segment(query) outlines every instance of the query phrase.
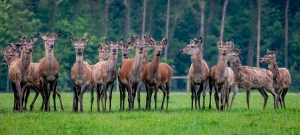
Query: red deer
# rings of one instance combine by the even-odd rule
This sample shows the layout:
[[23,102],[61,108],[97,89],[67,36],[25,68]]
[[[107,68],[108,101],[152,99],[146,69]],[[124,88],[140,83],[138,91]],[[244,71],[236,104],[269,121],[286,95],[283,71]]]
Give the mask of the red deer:
[[124,60],[121,64],[118,71],[118,76],[120,92],[120,110],[124,110],[125,89],[126,88],[128,92],[128,97],[129,109],[131,110],[135,109],[133,107],[134,97],[133,99],[133,95],[137,90],[138,96],[138,107],[140,110],[140,93],[142,78],[141,70],[142,62],[144,54],[144,50],[147,46],[147,40],[151,38],[152,37],[144,36],[144,39],[138,39],[138,36],[132,36],[131,39],[133,45],[136,49],[135,57],[127,60]]
[[[227,92],[228,94],[229,90],[230,85],[229,84],[231,80],[228,79],[233,78],[232,76],[234,76],[233,74],[229,74],[230,70],[227,65],[227,55],[230,50],[232,50],[234,45],[233,40],[224,44],[220,41],[217,39],[216,38],[216,43],[218,47],[219,51],[219,54],[221,54],[217,65],[213,66],[209,71],[209,83],[210,93],[209,91],[210,97],[209,108],[211,108],[211,100],[212,88],[216,89],[215,90],[215,98],[216,108],[219,109],[219,94],[217,93],[221,93],[221,110],[223,110],[225,106],[225,99],[228,101]],[[228,103],[227,101],[227,106],[228,104]]]
[[[169,95],[170,80],[173,72],[172,68],[167,64],[165,63],[160,63],[160,58],[162,50],[162,47],[166,46],[168,41],[164,37],[160,43],[154,43],[154,54],[151,62],[146,65],[144,69],[143,75],[143,79],[146,86],[147,95],[146,102],[146,109],[150,109],[151,107],[151,99],[153,91],[155,92],[154,94],[155,106],[155,110],[157,110],[157,102],[156,104],[157,98],[157,93],[158,89],[162,90],[164,94],[161,108],[163,109],[164,101],[167,94],[167,105],[166,109],[168,109]],[[167,84],[166,85],[166,86],[163,85]]]
[[[200,36],[199,40],[195,39],[191,39],[189,44],[183,49],[181,51],[182,55],[183,54],[191,55],[191,59],[192,63],[189,70],[189,77],[191,89],[191,94],[192,92],[191,99],[192,100],[191,105],[193,110],[193,103],[195,100],[195,108],[197,108],[197,100],[198,102],[198,108],[200,108],[200,95],[203,90],[203,110],[205,107],[205,91],[207,86],[207,82],[209,74],[209,70],[208,66],[204,60],[202,58],[201,49],[200,51],[200,46],[202,42],[202,38]],[[196,90],[196,85],[200,85],[198,92]]]
[[38,38],[36,37],[32,37],[28,40],[24,37],[19,36],[19,40],[23,45],[21,48],[21,55],[20,59],[17,59],[13,61],[12,62],[10,65],[9,72],[8,74],[13,86],[13,90],[15,88],[17,91],[18,98],[17,102],[17,106],[20,112],[24,111],[23,110],[22,102],[23,100],[23,96],[28,78],[29,68],[28,68],[31,62],[31,61],[33,46],[37,41]]
[[[269,71],[270,70],[273,74],[274,86],[275,90],[277,93],[277,104],[279,99],[281,107],[283,102],[283,106],[285,109],[285,95],[287,94],[289,86],[290,86],[291,82],[291,77],[289,71],[285,68],[278,68],[277,62],[276,61],[276,57],[278,53],[278,49],[276,47],[275,51],[271,51],[267,50],[267,54],[262,58],[261,57],[260,62],[262,62],[268,64]],[[281,104],[281,99],[283,100]],[[280,95],[281,97],[280,99]]]
[[[108,47],[109,46],[103,45],[100,43],[98,44],[99,58],[99,62],[101,62],[107,60],[109,56],[109,52]],[[92,107],[94,99],[93,92],[94,84],[90,84],[91,89],[90,87],[91,102],[90,111],[92,111]],[[90,67],[92,71],[93,72],[95,64],[94,65],[90,65]],[[94,83],[94,81],[91,82]],[[93,77],[92,78],[93,80]]]
[[127,44],[123,44],[120,48],[122,53],[122,61],[126,60],[124,59],[129,59],[130,55],[130,52],[132,48],[131,44],[133,43],[129,42]]
[[[101,98],[103,112],[104,111],[106,111],[106,102],[107,98],[106,95],[106,91],[109,87],[110,85],[109,100],[110,104],[109,105],[109,110],[111,110],[111,106],[112,92],[114,85],[114,81],[116,77],[116,66],[118,55],[118,50],[121,45],[123,45],[123,39],[119,42],[120,41],[111,42],[113,41],[109,42],[106,38],[105,43],[106,45],[110,46],[110,55],[108,60],[106,61],[98,62],[98,63],[94,65],[94,69],[92,75],[97,92],[97,103],[98,111],[100,111],[99,103]],[[102,91],[101,93],[100,88],[102,85]]]
[[55,96],[56,96],[55,90],[56,90],[59,72],[60,70],[59,65],[54,55],[54,44],[56,39],[60,37],[61,33],[61,31],[57,32],[59,33],[53,34],[46,34],[39,32],[40,35],[43,40],[44,38],[45,44],[45,57],[40,60],[39,73],[42,83],[42,90],[44,94],[45,98],[44,100],[45,106],[45,111],[50,111],[50,92],[53,91],[53,98],[54,106],[54,110],[56,110]]
[[86,46],[89,41],[89,37],[87,38],[82,38],[81,42],[76,39],[78,38],[74,38],[70,37],[70,41],[74,47],[76,52],[76,61],[71,70],[71,75],[70,75],[74,91],[73,100],[73,111],[76,112],[78,111],[78,99],[80,103],[80,112],[83,112],[82,99],[83,101],[83,95],[85,92],[88,85],[92,84],[92,71],[89,64],[83,60],[83,55],[85,46]]
[[239,55],[242,51],[241,47],[240,49],[235,49],[230,51],[227,58],[230,63],[230,67],[231,67],[234,73],[235,79],[235,84],[236,84],[238,88],[245,88],[246,90],[246,94],[247,98],[246,98],[248,110],[249,108],[249,104],[250,90],[253,89],[258,89],[258,90],[263,97],[264,99],[264,103],[263,108],[265,108],[267,102],[268,96],[264,90],[264,88],[270,92],[273,95],[274,99],[274,108],[277,108],[276,95],[275,91],[273,87],[273,74],[268,70],[260,68],[255,67],[243,66],[242,65],[240,61]]

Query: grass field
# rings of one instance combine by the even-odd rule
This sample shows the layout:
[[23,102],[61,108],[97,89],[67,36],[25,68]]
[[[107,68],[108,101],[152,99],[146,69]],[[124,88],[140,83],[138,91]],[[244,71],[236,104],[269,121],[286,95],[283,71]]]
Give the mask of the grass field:
[[[263,97],[258,93],[252,92],[250,98],[250,111],[246,107],[245,93],[240,93],[237,95],[232,109],[227,109],[223,112],[215,110],[215,103],[213,100],[213,109],[197,110],[190,109],[191,103],[190,98],[190,94],[184,93],[171,93],[170,98],[169,111],[159,109],[155,112],[153,109],[154,105],[152,100],[152,111],[144,111],[145,103],[145,94],[142,94],[142,111],[119,111],[119,93],[113,93],[112,112],[96,112],[96,102],[94,102],[93,111],[89,111],[90,101],[90,97],[89,93],[85,93],[84,98],[84,113],[74,113],[71,111],[72,103],[72,93],[62,93],[63,103],[64,101],[65,111],[60,111],[60,106],[58,103],[58,111],[54,112],[52,107],[50,112],[44,112],[39,110],[41,103],[41,96],[37,100],[33,111],[26,111],[23,113],[12,111],[13,101],[13,94],[9,93],[0,93],[0,134],[10,135],[25,134],[191,134],[256,134],[300,134],[300,94],[296,93],[288,93],[286,99],[287,109],[273,109],[273,97],[268,94],[269,98],[266,109],[262,109],[263,103]],[[162,94],[160,92],[158,103],[160,107]],[[208,94],[206,97],[206,107],[208,107]],[[29,102],[31,102],[34,94],[31,94]],[[138,106],[135,103],[135,108]],[[126,107],[128,106],[126,101]]]

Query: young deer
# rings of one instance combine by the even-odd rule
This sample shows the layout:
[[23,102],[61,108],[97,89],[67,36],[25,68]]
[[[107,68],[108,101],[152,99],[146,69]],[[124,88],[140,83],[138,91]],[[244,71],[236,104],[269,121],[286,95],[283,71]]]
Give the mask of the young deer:
[[82,99],[83,101],[83,95],[85,92],[88,85],[92,84],[92,71],[89,64],[83,60],[83,55],[85,46],[86,46],[89,41],[89,37],[87,38],[82,38],[81,42],[76,39],[78,38],[74,38],[70,37],[70,41],[74,47],[76,52],[76,61],[71,70],[71,79],[74,91],[73,100],[73,111],[76,112],[78,111],[78,99],[80,103],[80,112],[83,112]]
[[55,99],[56,95],[55,89],[56,90],[59,72],[60,70],[59,65],[54,55],[54,44],[56,39],[60,37],[61,33],[61,31],[57,32],[59,33],[53,34],[46,34],[39,32],[40,35],[43,40],[44,38],[45,44],[45,57],[40,60],[39,73],[39,75],[42,81],[42,90],[44,94],[45,98],[44,100],[45,106],[45,111],[50,111],[50,92],[53,91],[53,98],[54,106],[54,110],[56,110],[56,103]]
[[[192,110],[193,108],[193,103],[195,100],[195,108],[197,108],[197,100],[198,102],[198,108],[200,108],[200,95],[202,91],[203,93],[203,110],[205,107],[205,91],[207,86],[207,82],[209,74],[209,70],[208,66],[204,60],[202,59],[202,55],[200,50],[200,46],[202,42],[202,38],[200,36],[199,40],[195,39],[191,39],[189,44],[183,49],[181,51],[182,55],[183,54],[191,55],[191,59],[192,63],[189,70],[189,77],[192,95],[191,96],[192,103],[191,101]],[[196,90],[196,85],[200,85],[198,92]]]
[[249,110],[249,104],[250,90],[253,89],[257,89],[264,98],[264,103],[263,108],[265,108],[267,102],[268,96],[264,90],[264,88],[270,92],[273,95],[274,99],[274,108],[277,108],[276,95],[276,94],[273,87],[273,74],[268,70],[256,67],[242,66],[240,60],[239,55],[242,51],[241,47],[240,49],[235,49],[229,52],[227,58],[230,63],[230,67],[231,67],[234,73],[235,79],[235,84],[236,84],[238,88],[245,88],[247,96],[246,101],[247,99],[247,106]]
[[[98,62],[101,62],[107,60],[109,57],[109,53],[108,46],[104,45],[103,45],[100,43],[98,43],[99,60]],[[92,111],[92,107],[94,99],[94,95],[93,97],[94,91],[93,93],[94,84],[90,84],[91,89],[90,87],[91,102],[90,111]],[[90,67],[92,71],[93,74],[94,68],[94,67],[96,64],[92,65],[90,65]],[[94,81],[91,82],[94,83]],[[93,80],[93,77],[92,78]]]
[[133,108],[134,100],[133,95],[137,90],[138,96],[138,107],[140,110],[140,92],[142,79],[141,68],[143,58],[144,54],[144,50],[147,46],[147,40],[151,38],[152,37],[144,36],[144,39],[138,39],[138,36],[132,36],[131,39],[133,45],[136,49],[135,57],[127,60],[124,60],[121,64],[118,71],[118,76],[120,92],[120,110],[124,110],[125,89],[126,88],[128,92],[128,97],[129,109],[131,110],[135,109]]
[[[106,45],[110,46],[110,55],[108,60],[107,61],[97,62],[99,63],[95,64],[94,69],[92,75],[96,89],[97,89],[97,103],[98,111],[100,111],[99,103],[101,98],[103,112],[104,111],[106,111],[106,102],[107,98],[106,95],[106,91],[109,87],[110,85],[110,92],[109,99],[110,101],[109,110],[111,110],[112,88],[113,90],[114,85],[114,81],[116,77],[116,69],[115,69],[117,61],[118,55],[117,57],[118,53],[119,46],[123,45],[123,38],[121,41],[109,42],[106,38],[105,43]],[[100,88],[102,84],[102,92],[100,92]]]
[[[230,50],[232,50],[234,45],[233,40],[224,44],[220,41],[217,39],[216,38],[216,43],[218,47],[220,56],[220,58],[217,65],[213,66],[209,71],[209,83],[210,93],[209,91],[210,97],[209,108],[211,108],[211,99],[212,89],[214,86],[215,92],[215,98],[216,108],[219,109],[219,94],[217,93],[221,93],[221,110],[223,110],[225,106],[225,98],[227,102],[228,100],[227,93],[229,92],[230,82],[230,80],[228,79],[232,78],[233,74],[229,74],[229,70],[231,69],[227,68],[227,55]],[[228,101],[227,104],[228,106]]]
[[[278,68],[277,62],[276,61],[276,57],[278,53],[278,49],[276,47],[275,51],[271,51],[267,50],[267,54],[259,60],[262,62],[268,64],[269,71],[270,70],[273,74],[273,78],[275,91],[277,92],[277,104],[279,99],[279,101],[281,106],[282,107],[281,99],[283,99],[282,100],[284,109],[285,107],[285,95],[287,94],[289,86],[290,86],[291,82],[291,77],[289,71],[285,68]],[[280,99],[280,95],[281,97]]]
[[26,84],[28,79],[30,70],[29,66],[31,62],[31,61],[33,46],[36,42],[38,38],[36,37],[32,37],[28,40],[24,37],[19,36],[19,40],[23,45],[21,48],[21,55],[20,59],[17,59],[11,62],[8,74],[13,86],[13,90],[15,88],[17,91],[18,98],[17,103],[17,107],[21,113],[23,110],[23,105],[22,107],[23,100],[23,96],[26,86]]
[[[160,43],[155,43],[154,46],[154,54],[151,62],[146,65],[144,69],[143,75],[143,79],[146,86],[147,93],[146,104],[146,109],[150,109],[151,107],[151,99],[153,91],[154,89],[155,110],[157,110],[157,102],[156,104],[157,98],[157,94],[158,88],[162,90],[164,94],[161,108],[163,109],[163,106],[166,95],[167,95],[167,105],[166,109],[168,108],[169,94],[170,80],[173,72],[172,68],[168,65],[164,63],[160,63],[160,56],[162,51],[162,47],[166,46],[167,44],[167,39],[165,38],[164,37]],[[162,85],[166,84],[166,86]]]

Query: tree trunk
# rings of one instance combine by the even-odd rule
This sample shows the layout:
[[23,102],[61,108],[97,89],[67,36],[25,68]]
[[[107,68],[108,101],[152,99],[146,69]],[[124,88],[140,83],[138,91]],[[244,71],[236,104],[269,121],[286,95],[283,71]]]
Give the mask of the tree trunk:
[[289,4],[289,0],[286,1],[285,17],[285,54],[284,52],[285,60],[285,67],[288,68],[288,16]]
[[147,23],[148,25],[147,24],[148,30],[147,31],[149,35],[154,35],[152,34],[153,26],[153,8],[155,5],[155,0],[151,0],[151,2],[150,0],[148,4],[149,10],[148,11],[149,15],[148,19],[149,17],[149,22]]
[[[201,2],[198,1],[199,7],[200,5],[201,13],[200,28],[200,35],[202,38],[203,40],[205,38],[204,33],[204,24],[205,26],[204,21],[204,17],[205,19],[204,15],[205,1],[203,0],[201,0]],[[201,51],[201,54],[203,54],[204,45],[204,41],[200,47]]]
[[261,20],[261,2],[262,1],[258,0],[258,22],[257,29],[258,27],[257,40],[257,54],[256,67],[259,67],[260,51],[260,34]]
[[254,6],[254,2],[252,1],[250,1],[250,9],[251,13],[250,28],[250,36],[248,48],[247,61],[247,65],[252,66],[253,66],[253,52],[254,48],[252,47],[254,47],[253,43],[255,42],[255,37],[254,37],[256,32],[255,31],[255,27],[254,25],[256,21],[255,19],[256,17],[256,11]]
[[[170,0],[168,0],[167,8],[166,23],[166,36],[164,36],[168,39],[169,25],[169,19],[170,5]],[[169,46],[165,46],[164,58],[167,59],[168,47]]]
[[142,27],[141,37],[143,37],[145,32],[145,28],[146,14],[146,9],[147,5],[145,4],[147,4],[147,0],[143,0],[143,14]]
[[210,0],[210,7],[209,11],[210,9],[209,16],[207,23],[206,31],[206,35],[209,35],[210,33],[210,26],[211,22],[214,12],[214,0]]
[[[221,28],[220,33],[220,41],[223,41],[224,25],[226,12],[227,4],[228,4],[228,0],[225,0],[224,2],[222,14]],[[218,55],[218,62],[220,57],[220,52]]]
[[131,28],[130,23],[130,17],[131,19],[130,15],[131,11],[130,4],[130,0],[124,0],[124,4],[126,8],[126,19],[125,26],[124,35],[124,39],[128,39],[129,41],[130,37],[130,26]]
[[105,15],[104,30],[104,36],[107,37],[108,26],[108,22],[109,8],[110,1],[109,0],[105,0]]

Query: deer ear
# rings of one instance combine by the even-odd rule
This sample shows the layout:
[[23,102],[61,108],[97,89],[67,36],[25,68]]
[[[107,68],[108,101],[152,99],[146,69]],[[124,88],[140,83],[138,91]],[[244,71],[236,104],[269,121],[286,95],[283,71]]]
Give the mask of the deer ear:
[[165,46],[167,45],[168,41],[166,38],[163,38],[161,42],[162,45]]
[[58,32],[53,36],[56,38],[56,39],[60,37],[61,33],[61,31],[60,31]]
[[102,44],[100,43],[98,43],[98,50],[102,50]]
[[190,39],[190,44],[194,44],[196,42],[192,39]]
[[234,48],[234,44],[233,39],[228,42],[228,46],[229,50],[232,50]]
[[34,44],[37,42],[38,38],[36,35],[35,37],[31,37],[31,42]]
[[241,47],[237,49],[237,53],[240,54],[242,51],[242,47]]
[[119,42],[120,45],[123,45],[124,44],[124,40],[122,38]]
[[26,39],[24,36],[19,36],[18,40],[23,43],[27,40]]
[[276,56],[278,53],[278,49],[276,48],[274,52]]
[[198,41],[198,44],[201,44],[202,42],[202,37],[200,37]]
[[105,44],[109,46],[110,44],[109,40],[107,39],[105,39]]
[[217,39],[216,38],[216,43],[219,48],[221,45],[221,41]]
[[9,45],[11,49],[14,43],[12,41],[11,43],[7,43],[8,47]]
[[5,52],[6,50],[6,48],[4,48],[0,47],[2,48],[2,52]]
[[267,50],[267,54],[270,54],[270,52],[268,48]]
[[71,42],[73,45],[75,41],[76,42],[78,40],[71,37],[69,37],[70,42]]
[[90,39],[89,37],[85,38],[82,38],[82,40],[85,46],[86,45],[87,45]]
[[131,42],[136,42],[138,38],[138,36],[136,35],[131,37]]

